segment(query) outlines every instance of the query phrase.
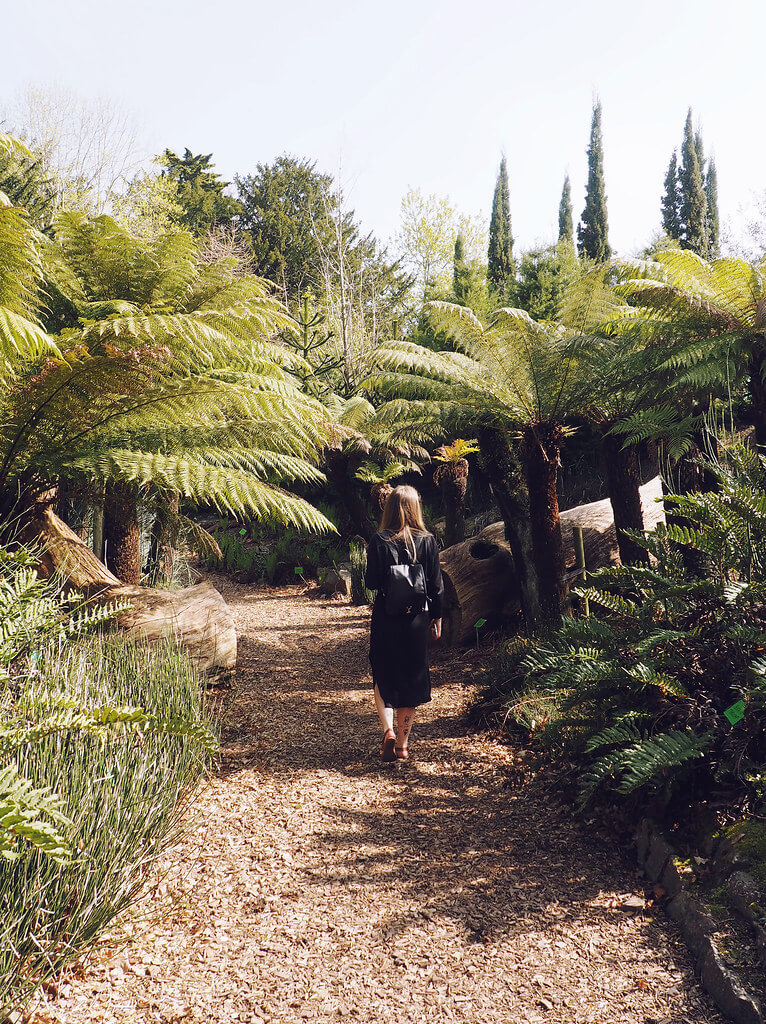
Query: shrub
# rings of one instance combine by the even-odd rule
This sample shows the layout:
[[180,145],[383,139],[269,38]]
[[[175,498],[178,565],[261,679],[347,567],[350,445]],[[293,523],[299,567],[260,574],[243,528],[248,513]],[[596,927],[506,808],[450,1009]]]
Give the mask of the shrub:
[[657,797],[667,803],[676,796],[684,806],[718,788],[740,803],[757,802],[763,786],[766,739],[766,499],[763,462],[753,453],[740,448],[730,453],[726,466],[713,466],[718,491],[665,499],[685,525],[669,525],[636,540],[651,554],[651,564],[604,569],[590,577],[592,585],[581,591],[597,614],[565,621],[549,639],[540,642],[522,663],[534,693],[515,703],[519,719],[529,726],[523,710],[528,699],[538,715],[542,700],[547,699],[547,723],[542,734],[544,742],[565,744],[581,756],[580,792],[585,802],[599,789]]
[[367,564],[366,549],[363,544],[356,542],[351,542],[350,547],[351,581],[352,601],[353,605],[372,605],[375,595],[373,591],[368,590],[365,584],[365,577]]

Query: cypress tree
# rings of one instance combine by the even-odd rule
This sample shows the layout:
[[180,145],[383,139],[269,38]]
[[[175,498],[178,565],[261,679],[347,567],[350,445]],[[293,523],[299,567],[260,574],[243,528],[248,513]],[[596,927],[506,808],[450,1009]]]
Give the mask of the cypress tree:
[[680,216],[680,198],[677,159],[676,151],[674,149],[668,168],[664,182],[665,190],[661,201],[662,221],[663,229],[668,237],[679,241],[681,231]]
[[515,268],[512,250],[513,242],[511,231],[509,192],[506,159],[503,155],[494,192],[489,234],[487,278],[490,291],[500,296],[507,296],[511,288],[515,272]]
[[585,206],[577,232],[579,254],[601,263],[611,257],[611,250],[608,240],[608,228],[603,163],[603,146],[601,126],[601,102],[597,101],[593,109],[590,141],[587,153],[588,157],[588,177]]
[[558,237],[559,241],[566,241],[573,244],[573,219],[571,199],[571,189],[569,176],[567,174],[564,181],[559,208],[558,223]]
[[465,261],[464,244],[462,235],[458,234],[455,241],[454,250],[453,275],[453,294],[456,302],[461,305],[465,304],[468,288],[468,269]]
[[690,107],[686,118],[682,151],[682,163],[679,175],[681,198],[681,232],[680,237],[681,247],[692,251],[704,257],[708,255],[707,203],[699,161],[699,152],[692,128],[692,112]]
[[715,162],[711,156],[705,177],[705,191],[707,202],[708,246],[710,258],[718,258],[720,254],[720,227],[718,207],[717,180],[717,174]]

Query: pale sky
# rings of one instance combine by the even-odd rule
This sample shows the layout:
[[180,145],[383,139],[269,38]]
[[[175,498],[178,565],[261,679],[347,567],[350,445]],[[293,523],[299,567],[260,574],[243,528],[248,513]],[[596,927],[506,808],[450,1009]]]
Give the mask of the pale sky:
[[708,153],[717,159],[721,218],[734,217],[739,206],[766,189],[766,136],[764,114],[766,2],[762,0],[646,0],[642,3],[596,0],[521,3],[516,0],[389,0],[384,4],[347,0],[213,3],[190,0],[36,0],[23,4],[5,1],[2,13],[4,43],[0,74],[0,108],[28,85],[65,88],[86,99],[112,98],[135,114],[147,155],[169,148],[211,153],[222,175],[244,174],[284,152],[317,160],[318,168],[338,175],[363,227],[387,242],[397,229],[401,198],[410,186],[448,196],[463,213],[487,215],[502,151],[508,159],[512,225],[517,250],[555,239],[557,210],[565,172],[571,175],[575,221],[583,208],[587,147],[593,96],[602,98],[608,212],[612,247],[625,255],[648,241],[659,227],[659,203],[670,152],[680,144],[687,107],[692,106]]

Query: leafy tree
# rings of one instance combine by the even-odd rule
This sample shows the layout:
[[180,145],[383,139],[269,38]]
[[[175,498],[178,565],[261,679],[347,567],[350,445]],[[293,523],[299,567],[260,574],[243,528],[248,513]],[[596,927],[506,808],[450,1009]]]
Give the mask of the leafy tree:
[[37,228],[44,231],[50,229],[57,208],[58,193],[55,181],[47,174],[40,158],[29,152],[18,150],[8,152],[0,151],[0,194],[4,195],[11,205],[25,210],[32,224]]
[[692,112],[690,107],[687,114],[684,131],[684,137],[681,154],[682,160],[679,176],[679,181],[681,196],[681,230],[680,239],[682,247],[702,256],[708,255],[709,243],[707,220],[707,199],[704,189],[702,171],[699,160],[700,149],[694,135],[692,123]]
[[717,174],[715,162],[711,156],[705,176],[705,191],[707,203],[708,251],[710,258],[717,259],[720,254],[720,223],[718,207],[718,197]]
[[154,240],[178,227],[184,220],[185,210],[180,201],[179,190],[176,182],[166,174],[147,171],[141,171],[130,180],[124,192],[114,198],[112,205],[115,220],[133,234],[148,240]]
[[320,251],[327,321],[332,333],[332,345],[340,362],[340,372],[335,380],[335,389],[348,398],[356,393],[360,381],[369,371],[370,359],[381,337],[388,337],[412,284],[412,278],[402,270],[398,261],[392,263],[372,235],[362,236],[351,212],[345,212],[342,195],[338,189],[332,235],[328,243],[321,245]]
[[[403,262],[413,275],[419,292],[418,299],[429,298],[436,294],[448,294],[450,285],[450,272],[453,265],[456,216],[456,211],[448,199],[433,194],[425,195],[418,189],[410,189],[402,200],[400,226],[397,236],[397,244]],[[467,242],[463,236],[464,248]]]
[[56,208],[79,209],[93,216],[111,211],[115,198],[121,194],[129,177],[141,163],[136,126],[130,113],[112,100],[85,100],[66,89],[29,87],[6,112],[6,120],[15,134],[24,140],[35,153],[45,177],[54,183],[57,195]]
[[[283,154],[272,164],[258,164],[255,174],[235,178],[241,205],[240,226],[247,234],[253,254],[255,273],[277,284],[289,304],[298,303],[304,290],[309,289],[317,296],[324,292],[321,250],[332,251],[337,244],[334,219],[338,206],[331,176],[317,172],[315,163]],[[348,213],[340,226],[343,232],[352,231],[352,218]]]
[[610,258],[611,250],[608,240],[608,228],[603,164],[603,146],[601,122],[602,110],[601,103],[597,100],[593,109],[589,148],[587,152],[588,158],[588,175],[585,206],[577,232],[579,254],[597,262],[602,262]]
[[566,288],[576,275],[578,268],[577,257],[571,240],[560,240],[557,245],[530,250],[523,254],[520,263],[515,297],[518,307],[525,310],[536,320],[555,320]]
[[220,180],[220,175],[213,170],[212,154],[194,154],[187,148],[181,158],[167,148],[159,159],[159,163],[165,168],[163,175],[174,184],[176,192],[174,198],[183,211],[179,222],[197,236],[203,235],[216,225],[231,222],[240,212],[239,204],[235,199],[223,193],[230,183]]
[[490,223],[489,234],[487,277],[490,292],[502,299],[507,298],[512,292],[515,273],[515,264],[513,256],[513,239],[511,229],[509,190],[506,157],[502,156],[494,193]]
[[671,239],[680,239],[681,229],[681,200],[676,150],[674,150],[670,160],[664,183],[664,191],[661,204],[662,220],[662,226],[666,236]]
[[568,242],[573,245],[573,216],[571,198],[571,187],[568,173],[564,181],[561,198],[559,206],[558,221],[558,240]]

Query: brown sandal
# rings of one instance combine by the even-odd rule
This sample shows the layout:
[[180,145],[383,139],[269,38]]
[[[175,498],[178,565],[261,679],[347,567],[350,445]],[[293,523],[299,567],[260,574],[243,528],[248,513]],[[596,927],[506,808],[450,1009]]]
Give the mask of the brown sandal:
[[392,730],[386,730],[380,752],[381,759],[385,762],[392,762],[396,759],[395,748],[395,737]]
[[408,747],[400,747],[394,746],[394,755],[395,759],[404,760],[408,759]]

